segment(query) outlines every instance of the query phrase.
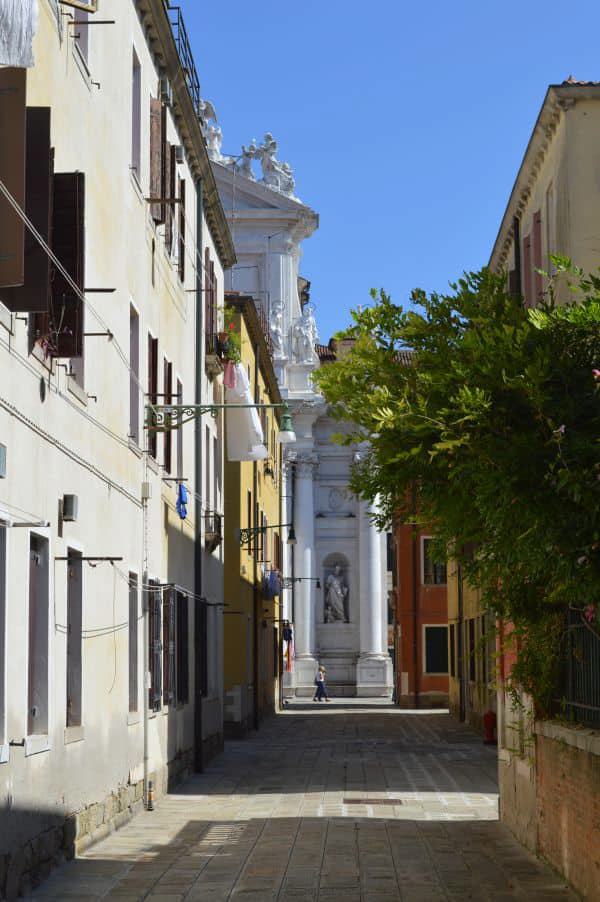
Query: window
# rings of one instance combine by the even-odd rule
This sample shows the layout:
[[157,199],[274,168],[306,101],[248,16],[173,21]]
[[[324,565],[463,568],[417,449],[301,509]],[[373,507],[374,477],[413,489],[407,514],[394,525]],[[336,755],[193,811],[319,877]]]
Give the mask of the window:
[[450,662],[450,674],[452,677],[456,677],[456,659],[455,636],[456,629],[454,624],[451,624],[449,628],[449,640]]
[[141,67],[137,56],[135,50],[132,51],[132,85],[131,89],[132,103],[131,144],[131,169],[138,181],[141,182]]
[[129,616],[128,625],[129,647],[129,712],[133,713],[138,711],[138,579],[136,574],[129,572]]
[[185,243],[186,237],[185,206],[185,180],[179,179],[179,249],[178,266],[179,280],[183,283],[185,279]]
[[424,633],[424,659],[425,661],[424,672],[430,674],[447,674],[448,670],[448,634],[446,625],[432,625],[423,627]]
[[66,705],[66,727],[73,727],[81,726],[82,718],[82,568],[81,553],[69,548],[67,554],[67,644],[66,667],[66,686],[67,690]]
[[30,537],[29,566],[29,621],[28,644],[28,714],[27,723],[28,735],[48,734],[49,697],[48,686],[49,668],[49,543],[46,538],[32,533]]
[[162,688],[162,632],[161,623],[162,593],[159,583],[155,580],[150,580],[150,585],[148,591],[149,641],[148,656],[148,670],[150,674],[149,701],[150,709],[156,711],[161,708]]
[[[151,404],[158,404],[158,339],[153,338],[149,332],[148,337],[148,402]],[[153,430],[148,430],[148,451],[153,459],[157,459],[157,433]]]
[[433,541],[429,536],[422,538],[422,581],[424,585],[446,585],[446,563],[436,561],[432,556],[432,549]]
[[212,271],[214,271],[214,265],[211,261],[209,248],[207,247],[204,254],[204,287],[205,309],[205,329],[207,349],[212,349],[214,346],[214,337],[217,330],[217,323],[215,299]]
[[[10,192],[21,207],[25,207],[26,186],[25,177],[26,143],[26,68],[6,67],[0,70],[0,109],[3,122],[10,123],[10,128],[3,128],[3,150],[0,176]],[[2,253],[0,257],[0,287],[5,287],[23,284],[24,272],[24,248],[25,232],[24,225],[17,214],[8,203],[4,202],[0,205],[0,235],[2,235]]]
[[139,377],[139,317],[137,312],[134,307],[130,304],[130,331],[129,338],[130,378],[130,405],[129,428],[129,436],[135,443],[139,445],[140,434],[139,433],[139,395],[138,391]]
[[175,697],[175,592],[171,587],[163,591],[163,705],[170,705],[174,703]]
[[7,584],[7,525],[5,521],[0,520],[0,761],[2,761],[2,747],[7,744],[6,725],[6,669],[7,665],[6,650],[6,620]]
[[532,303],[532,281],[531,277],[532,273],[531,264],[531,238],[529,234],[523,239],[522,280],[523,291],[525,306],[529,307]]
[[[179,479],[183,479],[183,428],[180,422],[177,428],[176,436],[177,444],[177,476]],[[177,383],[177,394],[176,403],[181,404],[183,403],[183,387],[181,382],[178,378]]]
[[79,52],[87,67],[89,63],[89,33],[90,29],[87,24],[89,19],[89,12],[77,8],[75,15],[74,36],[74,42]]
[[[164,358],[163,367],[163,391],[164,393],[163,404],[171,404],[173,401],[172,395],[173,367],[171,362]],[[166,473],[170,474],[172,469],[172,432],[168,428],[164,433],[164,469]]]
[[[150,97],[149,127],[150,138],[149,155],[149,194],[154,199],[164,199],[164,147],[166,140],[166,107],[158,98]],[[157,225],[163,223],[165,219],[165,205],[159,202],[150,204],[150,210],[152,217]]]
[[186,704],[189,700],[189,615],[188,596],[178,590],[177,595],[176,626],[176,651],[177,655],[176,668],[177,677],[176,684],[176,699],[178,704]]
[[469,678],[473,683],[476,679],[476,670],[475,647],[475,618],[471,618],[467,621],[468,625],[468,642],[469,664]]

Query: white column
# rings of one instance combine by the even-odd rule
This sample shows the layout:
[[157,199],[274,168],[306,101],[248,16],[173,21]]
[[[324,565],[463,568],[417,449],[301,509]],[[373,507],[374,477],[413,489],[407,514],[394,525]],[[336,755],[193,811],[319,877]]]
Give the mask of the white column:
[[390,696],[392,689],[392,670],[384,639],[385,633],[385,616],[386,596],[382,557],[383,548],[382,535],[371,522],[370,517],[371,512],[367,503],[360,501],[359,506],[359,569],[360,653],[357,665],[357,696]]
[[[296,464],[294,504],[294,527],[297,539],[294,554],[296,577],[313,577],[315,545],[314,534],[314,501],[313,478],[315,463],[311,458],[300,458]],[[312,580],[304,579],[295,584],[295,610],[294,615],[296,631],[296,659],[308,658],[314,661],[315,641],[315,584]]]

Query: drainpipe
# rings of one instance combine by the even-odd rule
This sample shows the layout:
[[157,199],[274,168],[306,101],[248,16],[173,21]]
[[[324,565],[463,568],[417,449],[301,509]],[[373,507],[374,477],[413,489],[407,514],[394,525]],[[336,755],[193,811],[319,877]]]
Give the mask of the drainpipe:
[[[195,513],[194,558],[194,591],[196,598],[194,620],[194,674],[195,678],[194,723],[195,771],[202,773],[204,769],[202,717],[202,693],[206,663],[203,659],[207,652],[205,621],[205,612],[202,608],[203,587],[202,572],[203,561],[202,538],[202,507],[197,498],[202,495],[203,478],[202,455],[203,430],[201,417],[194,418],[194,483],[196,494],[194,509]],[[204,347],[204,295],[202,289],[202,264],[196,267],[195,365],[195,404],[202,404],[202,390]],[[203,202],[203,191],[202,182],[199,178],[196,183],[196,259],[203,262],[202,232]]]
[[[258,576],[257,555],[259,532],[254,533],[253,560],[253,678],[254,685],[253,704],[254,729],[259,730],[259,662],[258,658],[259,648],[258,616],[259,596],[257,580]],[[255,389],[254,394],[254,403],[259,404],[259,391],[258,386],[259,378],[259,360],[260,352],[258,346],[255,353],[254,370]],[[256,511],[258,502],[257,495],[258,482],[257,477],[257,461],[253,460],[253,489],[254,511]],[[260,526],[257,521],[254,526]]]
[[414,677],[414,703],[417,710],[420,706],[420,701],[419,696],[420,684],[418,662],[418,585],[417,576],[418,554],[418,539],[416,522],[417,504],[417,498],[416,485],[413,485],[412,492],[412,594],[413,634],[413,655]]

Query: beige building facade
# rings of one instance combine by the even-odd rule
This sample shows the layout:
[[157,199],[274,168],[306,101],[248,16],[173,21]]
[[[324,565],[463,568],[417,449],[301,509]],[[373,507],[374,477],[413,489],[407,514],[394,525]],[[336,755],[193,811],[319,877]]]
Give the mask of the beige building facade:
[[[204,548],[204,537],[222,506],[222,415],[193,420],[164,433],[146,429],[149,405],[217,403],[222,399],[205,369],[205,300],[222,309],[224,270],[236,259],[206,153],[197,101],[163,0],[102,0],[97,13],[49,0],[40,0],[32,67],[0,70],[0,82],[18,106],[21,89],[24,132],[11,128],[14,156],[0,155],[2,242],[23,229],[23,274],[0,269],[0,793],[0,896],[14,898],[62,859],[122,822],[142,804],[151,779],[158,794],[222,746],[223,546]],[[16,168],[22,139],[25,163],[20,195]],[[43,244],[23,225],[22,212],[34,223]]]

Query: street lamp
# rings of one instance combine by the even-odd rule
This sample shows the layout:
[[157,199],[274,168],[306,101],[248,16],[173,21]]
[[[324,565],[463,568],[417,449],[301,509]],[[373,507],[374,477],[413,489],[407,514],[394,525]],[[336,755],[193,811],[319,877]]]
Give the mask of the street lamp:
[[296,441],[296,435],[294,431],[290,412],[286,403],[283,411],[280,429],[278,436],[278,442],[283,445],[285,445]]
[[252,537],[262,533],[269,529],[280,529],[287,528],[289,529],[287,541],[288,545],[297,545],[297,540],[294,528],[292,524],[274,524],[272,525],[268,525],[256,527],[250,527],[239,530],[239,543],[241,547],[245,544],[249,544]]

